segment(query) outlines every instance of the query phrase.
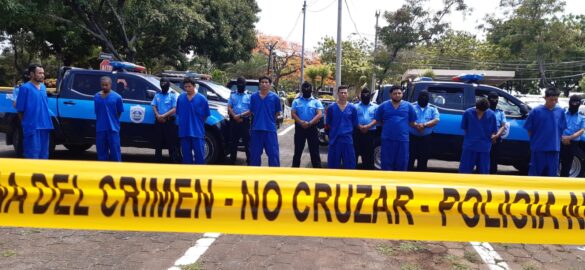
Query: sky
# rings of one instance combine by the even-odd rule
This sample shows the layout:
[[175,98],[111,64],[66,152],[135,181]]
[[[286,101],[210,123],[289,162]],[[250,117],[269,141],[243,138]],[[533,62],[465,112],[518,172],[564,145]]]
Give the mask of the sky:
[[[302,12],[303,0],[256,0],[261,11],[259,15],[259,20],[256,24],[256,29],[264,34],[279,36],[287,40],[301,44],[303,20]],[[346,40],[349,36],[362,37],[368,39],[373,43],[375,31],[375,10],[380,10],[379,26],[384,26],[383,11],[394,11],[404,4],[404,0],[344,0],[342,8],[342,38]],[[328,36],[337,38],[337,24],[338,0],[307,0],[305,47],[306,51],[313,51],[323,37]],[[445,19],[450,22],[453,29],[467,31],[479,37],[483,36],[482,32],[475,27],[484,22],[485,15],[491,14],[502,17],[504,11],[498,8],[499,0],[466,0],[467,5],[473,9],[469,14],[453,13]],[[565,13],[581,14],[585,13],[585,0],[566,0]],[[442,6],[443,0],[428,0],[427,5],[434,10],[439,10]]]

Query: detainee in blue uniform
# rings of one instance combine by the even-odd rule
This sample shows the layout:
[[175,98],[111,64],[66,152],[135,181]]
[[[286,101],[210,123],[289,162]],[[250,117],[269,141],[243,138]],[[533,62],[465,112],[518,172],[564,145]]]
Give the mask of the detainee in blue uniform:
[[177,99],[176,113],[178,118],[179,134],[184,164],[205,164],[204,148],[205,144],[205,121],[210,115],[210,111],[207,99],[201,94],[196,91],[196,83],[191,77],[186,77],[183,82],[185,92],[180,95]]
[[488,94],[488,100],[490,104],[490,109],[494,112],[496,119],[496,123],[498,130],[492,137],[492,145],[490,153],[490,174],[497,174],[498,159],[500,154],[502,141],[502,136],[506,128],[507,121],[505,115],[505,114],[502,110],[497,108],[499,101],[499,95],[494,90]]
[[121,161],[120,127],[119,118],[124,110],[121,96],[116,92],[111,90],[112,81],[110,77],[105,76],[100,79],[101,91],[94,96],[94,106],[96,117],[96,148],[99,161]]
[[584,132],[585,124],[585,117],[579,113],[579,107],[581,104],[581,97],[578,95],[574,95],[570,97],[569,106],[565,113],[566,127],[563,132],[562,136],[560,154],[561,167],[560,174],[561,177],[568,177],[573,163],[573,159],[579,148],[578,146],[580,139]]
[[343,85],[338,87],[338,101],[327,108],[326,126],[329,130],[328,164],[328,168],[335,168],[356,169],[356,158],[353,143],[353,129],[358,126],[357,111],[355,107],[348,102],[348,87]]
[[16,109],[20,116],[23,135],[23,154],[25,158],[36,159],[48,159],[49,155],[50,133],[53,128],[52,120],[51,118],[52,114],[49,108],[45,85],[43,84],[44,78],[44,70],[41,66],[35,65],[31,65],[28,70],[31,80],[20,87],[16,103]]
[[238,143],[241,137],[243,144],[246,157],[246,164],[250,164],[249,146],[250,136],[250,94],[246,93],[246,78],[240,77],[236,80],[237,92],[232,92],[228,101],[228,113],[230,116],[230,128],[231,138],[229,147],[230,159],[230,164],[235,164],[238,150]]
[[291,115],[295,122],[294,147],[294,152],[292,164],[292,167],[300,167],[301,159],[305,144],[306,141],[308,143],[311,161],[313,168],[321,168],[321,162],[319,150],[319,144],[317,124],[319,123],[323,113],[323,106],[321,102],[312,96],[312,85],[304,81],[301,87],[302,96],[300,96],[293,101],[291,107]]
[[421,91],[417,98],[417,102],[414,106],[417,117],[415,123],[415,127],[410,127],[409,131],[410,133],[409,158],[408,171],[415,171],[414,165],[416,160],[417,162],[416,171],[426,171],[428,160],[430,156],[432,147],[432,136],[433,128],[439,123],[439,113],[436,107],[429,105],[430,95],[428,91]]
[[381,141],[381,169],[389,171],[405,171],[408,169],[409,157],[409,127],[416,127],[415,122],[417,118],[414,107],[408,102],[402,100],[403,93],[402,89],[399,85],[395,85],[390,88],[391,99],[381,104],[376,111],[376,120],[382,126]]
[[498,132],[495,114],[489,107],[489,101],[485,98],[481,98],[476,102],[476,106],[468,109],[464,112],[461,123],[461,127],[465,132],[459,169],[459,173],[472,173],[475,167],[480,174],[489,174],[490,166],[490,152],[492,144],[492,136]]
[[558,176],[560,144],[562,134],[566,127],[566,122],[564,110],[557,106],[559,93],[556,89],[547,89],[545,92],[545,104],[537,106],[529,114],[523,127],[529,132],[530,140],[531,156],[529,174],[531,176]]
[[151,104],[155,117],[154,129],[155,159],[159,163],[163,161],[162,154],[163,147],[164,148],[168,149],[170,160],[174,163],[180,162],[179,158],[178,143],[178,127],[176,123],[176,112],[177,94],[173,91],[169,91],[171,82],[168,78],[162,78],[160,81],[161,92],[157,93],[151,102]]
[[261,157],[264,150],[268,157],[269,167],[280,167],[279,148],[276,130],[276,118],[282,111],[279,96],[270,91],[272,81],[269,77],[263,76],[259,80],[261,90],[251,95],[250,102],[250,110],[253,116],[251,129],[250,150],[250,166],[261,166]]
[[376,135],[377,122],[375,118],[375,115],[378,105],[371,103],[371,91],[367,88],[363,88],[360,95],[360,103],[355,104],[358,121],[358,126],[354,131],[354,150],[356,154],[356,164],[360,155],[362,158],[362,165],[363,169],[371,170],[375,169],[374,164],[374,143]]

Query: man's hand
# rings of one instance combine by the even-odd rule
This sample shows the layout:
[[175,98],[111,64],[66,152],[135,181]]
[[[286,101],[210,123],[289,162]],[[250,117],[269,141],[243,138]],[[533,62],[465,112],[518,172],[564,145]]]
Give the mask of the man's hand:
[[166,120],[163,116],[160,115],[157,115],[156,118],[159,123],[163,123],[167,121]]
[[424,128],[425,130],[424,123],[417,123],[416,126],[417,131],[422,134],[423,132],[424,134]]
[[303,121],[301,125],[302,127],[302,128],[306,129],[310,127],[310,126],[309,122],[305,121]]
[[570,136],[562,136],[562,143],[565,145],[570,145],[571,141]]
[[492,143],[495,144],[496,144],[498,139],[499,139],[499,136],[495,135],[497,134],[492,134],[491,137]]

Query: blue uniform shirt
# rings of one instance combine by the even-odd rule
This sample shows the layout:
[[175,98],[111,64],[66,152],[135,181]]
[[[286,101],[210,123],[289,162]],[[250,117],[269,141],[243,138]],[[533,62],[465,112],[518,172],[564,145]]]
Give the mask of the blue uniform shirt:
[[409,102],[401,101],[397,109],[394,108],[391,100],[381,103],[376,112],[376,120],[383,125],[381,137],[384,140],[407,142],[409,141],[409,131],[410,123],[416,121],[417,117],[414,107]]
[[337,142],[342,143],[353,143],[352,135],[353,133],[353,128],[358,125],[357,115],[357,111],[354,105],[348,103],[344,110],[345,111],[341,111],[337,103],[334,103],[328,107],[327,110],[326,124],[330,126],[329,137],[329,144],[330,146]]
[[[370,103],[366,105],[361,102],[359,103],[354,105],[356,108],[357,112],[357,116],[359,125],[367,125],[371,123],[375,118],[375,114],[378,107],[378,105]],[[376,125],[374,125],[368,130],[376,130]]]
[[159,114],[164,114],[176,107],[177,101],[177,94],[174,92],[170,92],[170,91],[165,94],[161,92],[157,93],[153,99],[151,103],[152,106],[156,106],[157,109]]
[[560,151],[560,145],[561,135],[566,126],[565,114],[563,109],[556,107],[550,110],[543,105],[539,105],[531,111],[526,120],[524,127],[527,131],[531,132],[530,141],[531,151]]
[[207,118],[210,114],[210,111],[207,99],[201,93],[196,93],[190,101],[188,98],[187,93],[182,93],[177,99],[176,112],[179,129],[179,138],[191,137],[196,138],[205,138],[205,129],[204,125]]
[[[576,113],[572,115],[567,111],[565,112],[566,126],[566,127],[563,132],[562,136],[568,136],[572,135],[580,130],[580,129],[585,128],[585,117],[581,115],[578,113]],[[571,141],[579,141],[581,137],[577,137]]]
[[491,109],[486,110],[482,118],[478,119],[476,108],[472,106],[472,108],[467,109],[463,115],[461,123],[461,128],[465,130],[463,149],[478,152],[489,152],[492,144],[491,136],[496,133],[498,129],[495,114]]
[[102,98],[100,90],[94,97],[94,106],[96,117],[96,132],[107,131],[112,131],[119,132],[120,128],[119,115],[124,111],[122,99],[120,95],[114,91],[110,91],[108,95],[104,98]]
[[25,136],[30,134],[36,130],[43,129],[53,129],[51,118],[52,113],[49,108],[45,85],[41,83],[40,85],[40,89],[37,89],[32,82],[28,82],[20,86],[16,104],[16,110],[23,114],[22,124],[23,132]]
[[276,113],[282,111],[280,102],[280,98],[274,92],[269,92],[267,96],[262,99],[259,93],[261,92],[257,92],[252,94],[250,100],[250,110],[253,114],[253,118],[251,130],[256,131],[269,131],[276,132]]
[[498,109],[497,109],[494,111],[496,119],[496,123],[498,130],[502,125],[502,123],[506,123],[507,121],[505,115],[505,114],[502,110]]
[[[415,122],[418,123],[425,123],[431,121],[435,119],[439,119],[439,113],[436,107],[429,104],[424,108],[420,107],[417,103],[414,106],[417,118]],[[421,133],[415,128],[410,127],[409,130],[410,134],[417,136],[425,136],[430,135],[433,131],[434,127],[428,127],[424,129],[423,133]]]
[[297,116],[302,120],[308,122],[312,120],[315,116],[317,114],[317,110],[323,110],[324,108],[321,102],[313,97],[308,98],[300,97],[295,99],[294,100],[291,107],[291,111],[296,111]]
[[246,93],[247,92],[241,93],[234,91],[236,92],[232,92],[228,101],[228,105],[232,107],[232,109],[235,114],[242,114],[248,112],[250,109],[250,94]]

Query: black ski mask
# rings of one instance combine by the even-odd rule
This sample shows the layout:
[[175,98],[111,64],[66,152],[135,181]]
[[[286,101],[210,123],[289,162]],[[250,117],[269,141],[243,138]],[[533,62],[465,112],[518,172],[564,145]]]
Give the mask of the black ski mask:
[[160,82],[160,85],[162,93],[164,94],[168,93],[170,87],[170,83],[169,79],[165,78],[162,78]]
[[568,109],[570,114],[573,115],[579,112],[579,107],[581,104],[581,97],[578,95],[574,95],[570,97],[569,104],[569,109]]
[[499,99],[499,98],[498,94],[494,91],[493,91],[488,94],[488,100],[490,104],[490,109],[494,110],[495,111],[497,107]]
[[370,103],[371,97],[371,93],[369,92],[362,92],[360,96],[360,99],[363,104],[368,105]]
[[429,102],[429,93],[426,91],[422,91],[421,93],[420,91],[417,101],[418,105],[422,108],[428,107],[427,106]]
[[236,84],[238,93],[243,93],[246,89],[246,81],[245,79],[240,77],[240,78],[237,79]]
[[312,85],[310,83],[306,82],[304,82],[301,87],[302,94],[303,98],[307,98],[305,99],[311,98],[312,94]]

